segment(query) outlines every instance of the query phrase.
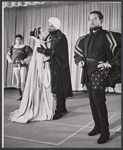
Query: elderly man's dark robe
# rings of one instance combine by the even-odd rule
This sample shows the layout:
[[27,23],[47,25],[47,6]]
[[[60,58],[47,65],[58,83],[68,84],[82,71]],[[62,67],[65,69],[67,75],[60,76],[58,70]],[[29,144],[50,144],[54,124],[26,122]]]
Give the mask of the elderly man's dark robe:
[[51,56],[50,59],[50,63],[51,77],[51,81],[52,93],[59,95],[64,95],[65,99],[66,97],[70,97],[74,94],[72,94],[72,89],[70,73],[69,62],[68,49],[68,45],[66,37],[60,30],[58,30],[50,34],[46,39],[51,41],[51,44],[50,49],[46,49],[45,52],[46,55]]

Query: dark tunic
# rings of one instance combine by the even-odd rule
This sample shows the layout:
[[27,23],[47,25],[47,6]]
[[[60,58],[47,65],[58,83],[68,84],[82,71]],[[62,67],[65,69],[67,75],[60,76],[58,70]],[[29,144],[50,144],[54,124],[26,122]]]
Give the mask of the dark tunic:
[[80,61],[84,61],[85,63],[85,65],[83,69],[81,82],[84,86],[84,83],[88,83],[92,84],[92,88],[95,89],[102,89],[109,85],[110,84],[106,84],[108,80],[107,72],[105,70],[101,70],[97,68],[98,62],[100,61],[107,62],[107,61],[111,64],[112,68],[114,66],[119,66],[120,68],[121,52],[121,35],[120,33],[110,32],[102,29],[102,27],[100,27],[95,33],[91,32],[85,36],[79,38],[76,43],[75,48],[75,56],[74,54],[75,64],[76,62],[77,66]]
[[[23,60],[28,57],[32,55],[33,49],[32,51],[31,47],[25,45],[24,47],[20,48],[14,48],[14,46],[10,46],[8,49],[7,55],[9,55],[10,56],[13,61],[14,59],[14,61],[13,65],[12,63],[13,67],[18,67],[18,63],[17,65],[16,60]],[[21,67],[28,65],[26,64],[21,64]]]
[[48,36],[51,41],[51,47],[49,47],[53,50],[52,52],[50,61],[51,73],[51,81],[52,93],[59,95],[64,95],[65,97],[69,97],[73,96],[72,89],[70,73],[69,64],[68,49],[68,45],[66,36],[65,36],[59,29]]

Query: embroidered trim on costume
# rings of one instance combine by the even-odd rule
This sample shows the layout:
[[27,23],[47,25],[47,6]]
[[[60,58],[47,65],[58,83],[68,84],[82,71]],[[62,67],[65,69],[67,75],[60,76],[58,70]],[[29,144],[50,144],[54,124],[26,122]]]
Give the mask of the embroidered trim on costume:
[[[113,56],[114,54],[114,50],[117,45],[116,40],[114,38],[113,34],[109,31],[108,30],[109,34],[108,36],[108,32],[106,35],[108,40],[109,40],[110,44],[110,48],[112,52]],[[110,36],[109,37],[109,35],[110,35]]]
[[81,37],[77,40],[74,50],[74,51],[80,55],[82,58],[83,56],[82,51],[78,46],[78,45],[80,41],[81,40],[86,36],[83,36]]

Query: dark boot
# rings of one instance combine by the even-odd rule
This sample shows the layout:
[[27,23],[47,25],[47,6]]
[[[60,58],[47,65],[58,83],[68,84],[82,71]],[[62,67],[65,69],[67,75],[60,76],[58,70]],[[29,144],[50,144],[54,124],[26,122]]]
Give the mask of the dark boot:
[[94,105],[96,104],[90,104],[91,109],[92,113],[92,115],[95,125],[93,129],[88,133],[89,136],[93,136],[98,134],[101,133],[101,127],[99,119],[99,117],[96,106]]
[[62,113],[67,113],[67,109],[65,108],[63,108],[62,111]]
[[53,120],[56,120],[61,118],[62,117],[62,113],[61,113],[56,110],[55,113],[54,117],[53,115]]
[[105,130],[104,132],[103,130],[98,140],[97,141],[98,144],[102,144],[107,142],[109,139],[110,134],[109,130]]
[[64,101],[63,99],[62,109],[62,113],[67,113],[66,104],[66,99],[64,98],[63,97]]
[[55,114],[53,117],[53,120],[60,119],[62,116],[62,108],[63,100],[63,96],[61,95],[57,95],[56,98],[57,98],[57,102]]
[[102,144],[107,142],[109,139],[110,134],[109,129],[108,117],[107,110],[105,102],[104,104],[101,104],[101,108],[99,109],[99,113],[101,120],[101,134],[98,140],[97,141],[98,144]]
[[101,128],[100,128],[96,126],[88,133],[89,136],[93,136],[98,134],[101,133]]
[[18,101],[21,101],[22,100],[22,96],[23,94],[21,88],[19,88],[19,93],[20,97],[16,100]]

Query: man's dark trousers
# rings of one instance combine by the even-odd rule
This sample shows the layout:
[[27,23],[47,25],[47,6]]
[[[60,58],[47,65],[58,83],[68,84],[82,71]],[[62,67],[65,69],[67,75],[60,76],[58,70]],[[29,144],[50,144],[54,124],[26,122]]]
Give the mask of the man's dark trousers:
[[108,133],[109,129],[108,117],[107,108],[105,102],[106,102],[105,93],[105,89],[92,89],[92,87],[90,83],[87,83],[87,87],[89,96],[90,104],[91,109],[93,118],[94,119],[95,127],[99,128],[100,130],[101,128],[101,132],[105,132],[107,131]]

